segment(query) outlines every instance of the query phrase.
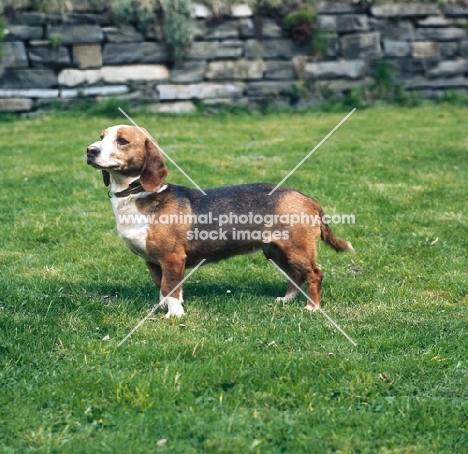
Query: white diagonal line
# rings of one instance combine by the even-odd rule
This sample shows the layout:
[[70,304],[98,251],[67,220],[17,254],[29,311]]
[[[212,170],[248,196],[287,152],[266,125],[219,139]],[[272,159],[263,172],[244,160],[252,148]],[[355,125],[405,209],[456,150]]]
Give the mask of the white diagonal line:
[[355,346],[357,346],[356,342],[345,333],[333,319],[317,304],[301,289],[301,287],[296,284],[272,259],[268,259],[282,274],[286,276],[289,281],[310,301],[327,319],[335,328],[347,338],[349,342]]
[[180,283],[176,285],[173,290],[166,295],[158,304],[154,306],[151,310],[130,332],[116,347],[119,347],[139,328],[155,311],[165,303],[166,299],[170,297],[176,289],[180,287],[206,260],[207,259],[203,259],[200,263],[189,272]]
[[287,176],[283,178],[283,180],[267,195],[270,195],[277,190],[277,188],[283,184],[285,180],[289,178],[289,176],[295,172],[317,149],[340,127],[354,112],[357,109],[355,108],[334,128],[312,151],[311,151],[305,156]]
[[151,135],[138,125],[124,110],[119,107],[119,111],[136,127],[150,140],[152,141],[157,148],[164,156],[167,159],[191,182],[197,189],[205,195],[207,195],[196,182],[166,153],[164,151],[158,144],[151,136]]

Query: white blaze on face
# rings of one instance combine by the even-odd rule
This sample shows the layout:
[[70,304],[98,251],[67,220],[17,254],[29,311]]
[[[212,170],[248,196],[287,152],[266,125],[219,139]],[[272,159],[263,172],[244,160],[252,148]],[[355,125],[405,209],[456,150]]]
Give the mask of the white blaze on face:
[[123,166],[124,162],[115,152],[117,148],[116,139],[117,139],[118,131],[121,127],[125,127],[127,125],[117,125],[109,128],[104,131],[104,136],[101,141],[97,141],[91,145],[99,149],[100,151],[99,155],[94,159],[95,164],[103,168],[110,168]]

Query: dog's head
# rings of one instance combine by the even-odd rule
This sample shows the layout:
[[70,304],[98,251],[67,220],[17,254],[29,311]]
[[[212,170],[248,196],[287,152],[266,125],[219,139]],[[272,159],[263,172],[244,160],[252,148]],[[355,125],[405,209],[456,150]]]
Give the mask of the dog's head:
[[114,173],[127,177],[140,177],[140,181],[145,191],[156,192],[164,185],[164,181],[167,175],[167,170],[160,151],[145,129],[132,126],[123,125],[111,126],[102,132],[100,140],[90,145],[87,149],[87,164],[102,170],[104,183],[108,186],[110,182],[110,175]]

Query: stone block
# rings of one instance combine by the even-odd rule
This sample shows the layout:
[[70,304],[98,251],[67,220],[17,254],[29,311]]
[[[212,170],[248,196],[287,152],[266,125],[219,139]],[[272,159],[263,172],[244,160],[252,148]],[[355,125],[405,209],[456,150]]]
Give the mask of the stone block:
[[446,19],[446,18],[439,16],[430,16],[423,19],[417,20],[417,23],[418,27],[447,27],[451,25],[451,22]]
[[287,36],[286,32],[274,21],[268,18],[263,18],[261,25],[261,32],[258,33],[265,39],[270,39],[281,38]]
[[447,58],[453,58],[457,56],[459,52],[459,43],[457,42],[442,42],[438,44],[440,45],[439,46],[442,57]]
[[76,66],[81,69],[98,68],[102,66],[103,60],[101,49],[101,45],[97,44],[90,44],[86,45],[79,45],[73,46],[73,61]]
[[319,2],[315,9],[317,13],[321,15],[324,14],[331,14],[335,15],[346,14],[351,14],[362,13],[363,11],[362,7],[356,3],[334,2],[328,1],[330,2]]
[[458,77],[433,79],[432,80],[426,79],[423,77],[417,77],[407,81],[405,85],[408,89],[412,90],[431,89],[445,89],[460,88],[464,88],[468,87],[468,81],[465,77],[459,76]]
[[462,59],[457,60],[441,61],[436,67],[428,71],[428,78],[443,78],[452,77],[463,76],[468,74],[468,60]]
[[209,42],[205,41],[197,41],[192,43],[187,58],[187,59],[200,60],[206,60],[215,58],[219,45],[218,41],[213,41]]
[[216,61],[209,63],[204,77],[209,80],[242,80],[249,79],[247,80],[263,79],[264,63],[262,60],[250,60],[241,59],[234,61]]
[[412,57],[418,59],[426,59],[439,58],[441,54],[439,44],[438,42],[414,42],[410,45],[412,46],[411,55]]
[[220,42],[216,51],[216,58],[238,58],[242,56],[243,52],[243,42],[239,40],[228,40]]
[[93,43],[101,43],[103,40],[103,33],[101,28],[99,25],[87,24],[83,24],[79,25],[74,25],[52,26],[47,29],[47,38],[50,38],[55,35],[60,35],[61,39],[61,44],[66,45],[71,45]]
[[468,58],[468,40],[465,40],[460,42],[460,46],[459,50],[461,57],[466,58]]
[[263,58],[269,59],[291,59],[294,55],[301,54],[307,54],[306,46],[301,46],[295,43],[289,39],[274,39],[270,40],[266,40],[262,42],[263,46]]
[[359,80],[349,80],[345,79],[335,80],[325,80],[317,81],[315,85],[322,90],[327,90],[333,92],[333,93],[351,91],[349,90],[357,89],[364,86],[372,84],[373,79],[369,77]]
[[460,18],[468,17],[468,8],[465,6],[455,5],[445,6],[444,11],[445,15],[449,17],[453,17]]
[[104,82],[112,84],[116,84],[127,83],[131,81],[154,81],[169,80],[170,76],[169,71],[166,66],[160,65],[125,65],[123,66],[104,66],[102,69],[102,74]]
[[53,65],[54,66],[66,66],[71,64],[71,60],[68,49],[64,46],[56,48],[49,45],[32,45],[29,49],[29,59],[32,67],[38,68],[42,68]]
[[249,17],[253,15],[253,13],[251,9],[248,4],[238,4],[236,5],[232,5],[231,8],[231,16],[235,18],[242,18]]
[[404,41],[400,41],[384,40],[383,43],[383,52],[385,56],[390,57],[405,57],[411,55],[411,46],[409,42]]
[[331,15],[322,15],[318,16],[318,24],[320,29],[324,31],[329,31],[336,32],[337,28],[337,16]]
[[192,18],[197,19],[205,19],[211,16],[211,12],[208,8],[208,7],[203,4],[196,3],[192,3]]
[[3,66],[7,68],[21,68],[28,67],[29,63],[28,58],[26,52],[26,48],[23,41],[13,41],[9,42],[5,42],[1,43],[0,62],[0,66]]
[[239,33],[237,21],[228,21],[212,27],[207,27],[206,32],[205,40],[216,40],[239,39]]
[[72,89],[62,89],[60,92],[60,98],[74,98],[82,96],[89,97],[98,97],[115,96],[127,94],[129,92],[129,88],[125,85],[109,85],[105,86],[101,86],[87,87]]
[[406,19],[400,19],[396,21],[384,21],[378,28],[380,31],[382,39],[385,39],[395,41],[414,41],[418,38],[418,34],[411,21]]
[[341,55],[347,59],[370,58],[379,58],[381,54],[380,41],[380,32],[367,32],[369,33],[364,33],[345,35],[340,39]]
[[10,98],[6,99],[0,99],[0,112],[27,112],[33,109],[33,103],[32,99],[16,98]]
[[206,61],[187,61],[178,64],[171,72],[170,81],[176,83],[193,83],[203,81],[206,68]]
[[439,15],[439,11],[436,5],[411,3],[390,4],[375,5],[371,7],[371,15],[382,18],[409,17],[419,17],[424,16]]
[[132,26],[130,25],[121,25],[118,27],[105,27],[102,29],[104,33],[105,37],[108,42],[117,43],[127,43],[134,42],[132,43],[142,42],[144,39],[143,35]]
[[43,38],[44,34],[44,30],[42,26],[34,26],[22,24],[8,24],[7,27],[6,33],[4,37],[5,41],[13,41],[22,40],[26,41],[35,40],[39,40]]
[[241,38],[251,38],[255,37],[255,32],[256,34],[254,23],[252,19],[250,18],[239,19],[239,33]]
[[102,81],[103,78],[102,69],[87,70],[69,69],[65,69],[59,73],[58,78],[58,85],[68,87],[73,87],[86,84],[87,85],[92,85]]
[[44,99],[49,98],[57,98],[59,95],[59,89],[33,89],[6,89],[0,88],[0,98],[35,98],[33,99],[42,98]]
[[0,88],[26,89],[31,88],[35,89],[46,88],[51,88],[57,85],[57,77],[52,70],[46,69],[7,69],[0,76]]
[[152,42],[143,42],[137,45],[130,43],[109,43],[105,45],[103,53],[103,65],[113,65],[139,63],[163,63],[167,62],[169,58],[165,45],[163,44]]
[[370,30],[369,29],[368,17],[363,14],[361,15],[344,15],[336,16],[336,29],[338,33],[359,32]]
[[462,29],[454,27],[440,28],[429,28],[419,28],[419,34],[423,40],[432,41],[453,41],[468,37],[467,36],[467,31]]
[[181,101],[177,102],[168,102],[156,104],[148,106],[147,110],[153,113],[159,113],[180,114],[194,113],[197,109],[194,103],[190,101]]
[[222,84],[210,83],[202,83],[198,84],[179,85],[169,84],[158,85],[156,89],[159,94],[159,99],[162,101],[186,100],[195,99],[229,98],[234,98],[241,97],[243,93],[245,85],[242,83],[226,83]]
[[263,43],[260,41],[253,39],[245,41],[245,54],[246,58],[251,59],[259,59],[263,58]]
[[304,77],[318,79],[330,79],[337,78],[358,79],[364,77],[366,68],[366,63],[362,60],[358,60],[348,61],[342,60],[335,62],[310,62],[305,65],[304,73]]
[[288,94],[292,91],[294,85],[294,81],[284,81],[280,82],[251,82],[247,84],[247,93],[249,97],[255,97],[262,98],[266,96]]
[[291,80],[295,78],[295,74],[292,62],[290,61],[274,61],[270,60],[265,62],[264,79],[267,80]]

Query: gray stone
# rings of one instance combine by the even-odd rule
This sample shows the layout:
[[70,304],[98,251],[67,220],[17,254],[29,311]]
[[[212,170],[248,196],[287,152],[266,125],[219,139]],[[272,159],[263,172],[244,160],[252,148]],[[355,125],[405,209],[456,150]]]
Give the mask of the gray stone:
[[57,98],[59,95],[59,89],[4,89],[0,88],[0,98],[35,98],[33,99],[40,98]]
[[263,58],[263,43],[260,41],[253,39],[251,40],[247,40],[245,43],[245,54],[246,58],[251,59],[256,59]]
[[333,31],[333,32],[337,30],[337,16],[331,15],[322,15],[318,16],[318,24],[320,29],[324,31]]
[[426,18],[417,21],[417,25],[420,27],[447,27],[451,25],[451,22],[446,19],[446,18],[439,16],[431,16]]
[[459,51],[461,56],[464,58],[468,58],[468,40],[465,40],[460,42],[460,47]]
[[226,98],[241,97],[243,93],[245,85],[242,83],[226,83],[222,84],[210,83],[199,83],[201,84],[178,85],[171,84],[167,85],[159,85],[155,88],[159,94],[160,101],[182,100],[220,98]]
[[44,31],[42,26],[33,26],[21,24],[9,24],[7,26],[6,33],[4,38],[6,42],[7,41],[25,40],[25,41],[42,39],[44,35]]
[[192,18],[197,19],[204,19],[208,18],[211,14],[210,10],[205,5],[196,3],[192,3]]
[[102,29],[108,42],[117,43],[142,42],[144,39],[143,35],[139,32],[133,27],[129,25],[122,25],[118,27],[106,27]]
[[0,66],[3,66],[7,68],[17,68],[28,67],[29,64],[25,46],[22,41],[13,41],[9,42],[5,42],[1,43],[0,62]]
[[250,60],[241,59],[234,61],[216,61],[209,63],[204,77],[209,80],[249,80],[262,79],[263,76],[264,64],[262,60]]
[[87,70],[69,69],[65,69],[59,73],[58,78],[58,83],[60,86],[71,87],[75,87],[81,85],[92,85],[97,83],[101,81],[103,77],[102,70],[103,69]]
[[468,17],[468,8],[465,6],[446,6],[444,10],[445,15],[451,17]]
[[178,102],[168,102],[156,104],[147,107],[148,112],[156,113],[182,114],[195,112],[197,109],[193,102],[189,101],[182,101]]
[[315,9],[318,14],[347,14],[362,13],[363,11],[361,6],[357,4],[347,3],[333,2],[319,2]]
[[273,59],[278,58],[289,59],[298,54],[308,53],[304,51],[307,46],[300,46],[289,39],[273,39],[263,41],[263,58],[269,58]]
[[122,66],[106,66],[102,67],[102,75],[104,82],[111,84],[118,84],[127,83],[131,81],[154,81],[169,80],[169,72],[166,66],[160,65],[126,65]]
[[103,58],[102,59],[101,45],[97,44],[88,44],[84,45],[79,45],[73,46],[73,62],[78,68],[83,69],[98,68],[102,66]]
[[231,6],[231,16],[237,18],[242,18],[249,17],[253,15],[253,13],[249,5],[245,4],[237,4]]
[[439,44],[441,55],[446,58],[452,58],[458,55],[459,47],[459,46],[458,42],[441,42]]
[[187,58],[188,59],[199,60],[203,60],[212,59],[215,57],[218,50],[219,44],[217,41],[205,42],[207,41],[197,41],[192,43]]
[[216,52],[216,58],[238,58],[242,56],[243,52],[243,42],[239,40],[231,41],[227,41],[220,42]]
[[0,99],[0,112],[26,112],[32,110],[33,105],[33,101],[31,99],[17,98],[10,98],[8,99]]
[[271,39],[284,37],[286,34],[283,30],[276,22],[271,19],[267,18],[262,19],[262,23],[261,28],[262,26],[261,34],[263,38]]
[[397,82],[403,82],[407,80],[415,77],[424,75],[427,68],[431,66],[431,62],[438,60],[417,59],[409,57],[403,57],[396,59],[389,59],[387,63],[391,66],[394,76],[394,77]]
[[373,79],[369,77],[359,80],[327,80],[317,81],[315,85],[322,90],[327,90],[334,93],[348,91],[372,84]]
[[402,21],[401,19],[397,21],[385,21],[379,28],[381,35],[382,39],[386,39],[396,41],[414,41],[418,38],[418,34],[410,20],[403,19]]
[[342,15],[336,17],[336,28],[338,33],[355,32],[365,31],[369,30],[368,17],[365,15]]
[[317,62],[307,63],[305,67],[304,74],[305,77],[319,79],[326,79],[341,78],[356,79],[364,77],[366,68],[365,62],[361,60],[348,61],[342,60],[335,62]]
[[39,45],[37,46],[31,46],[29,49],[29,58],[33,67],[38,68],[42,68],[46,66],[55,65],[65,66],[71,64],[70,56],[67,48],[63,46],[56,48],[47,45],[45,46]]
[[264,80],[291,80],[295,78],[295,74],[293,66],[291,61],[270,61],[265,62]]
[[57,85],[57,77],[52,70],[46,69],[38,69],[34,70],[28,69],[8,69],[0,77],[0,88],[12,88],[25,89],[32,88],[36,89],[41,88],[50,88]]
[[305,70],[307,63],[307,56],[296,56],[292,58],[292,64],[296,78],[301,79],[303,79],[305,74]]
[[123,43],[119,44],[115,43],[109,43],[104,47],[103,56],[103,65],[113,65],[139,63],[163,63],[168,61],[168,54],[165,45],[153,42],[143,42],[136,45],[132,43]]
[[74,25],[52,26],[47,29],[47,38],[50,38],[55,35],[59,35],[61,38],[61,44],[67,45],[71,45],[93,43],[99,43],[103,41],[103,33],[101,27],[97,25],[86,24],[82,25]]
[[371,14],[377,17],[418,17],[423,16],[438,15],[439,11],[437,7],[433,5],[428,4],[404,3],[399,4],[390,4],[376,5],[371,7]]
[[380,43],[380,32],[367,32],[369,33],[352,34],[343,36],[340,41],[341,52],[342,56],[348,59],[369,58],[379,58],[381,54]]
[[417,77],[406,82],[405,86],[410,90],[415,89],[419,90],[422,89],[441,89],[460,88],[464,88],[468,87],[468,81],[465,77],[460,76],[452,78],[442,78],[430,80],[426,79],[422,77]]
[[206,61],[186,61],[178,64],[171,72],[171,76],[170,81],[176,83],[191,83],[203,81],[206,67]]
[[237,21],[228,21],[216,26],[207,28],[207,33],[204,39],[211,40],[218,40],[235,39],[239,39],[239,33]]
[[468,60],[462,59],[458,60],[441,61],[436,67],[428,71],[429,78],[436,78],[453,77],[465,75],[468,73]]
[[86,97],[92,97],[97,96],[101,97],[122,95],[128,93],[129,89],[126,85],[109,85],[103,86],[88,87],[73,89],[62,89],[60,92],[60,98],[74,98],[83,96]]
[[243,38],[251,38],[255,37],[255,28],[253,20],[249,18],[244,18],[239,21],[239,29],[240,37]]
[[467,35],[466,31],[462,29],[453,27],[449,27],[447,28],[420,28],[419,32],[422,39],[430,41],[454,41],[466,37]]
[[390,57],[405,57],[411,55],[411,46],[409,42],[402,41],[398,41],[384,40],[383,43],[383,51],[385,56]]
[[292,91],[294,83],[293,81],[284,82],[252,82],[247,84],[247,93],[249,97],[257,97],[261,98],[267,96],[275,95],[288,94]]
[[[197,41],[201,41],[205,40],[205,37],[207,28],[205,24],[202,22],[198,21],[196,22],[192,22],[190,26],[190,32],[191,40],[192,42]],[[160,40],[163,41],[163,39]]]
[[439,58],[441,53],[440,52],[439,42],[412,42],[412,49],[411,53],[412,57],[418,59],[422,59]]

